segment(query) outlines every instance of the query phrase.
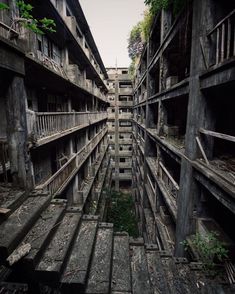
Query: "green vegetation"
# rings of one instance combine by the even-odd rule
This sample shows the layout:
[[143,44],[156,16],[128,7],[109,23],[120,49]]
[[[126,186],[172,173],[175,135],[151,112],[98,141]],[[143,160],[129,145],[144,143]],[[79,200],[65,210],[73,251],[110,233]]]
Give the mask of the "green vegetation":
[[138,23],[133,28],[130,33],[128,40],[128,54],[132,61],[130,66],[129,69],[129,73],[131,77],[133,77],[135,73],[135,69],[137,61],[141,54],[145,44],[148,40],[153,20],[153,14],[148,10],[144,12],[144,16],[143,20]]
[[0,2],[0,10],[5,10],[9,9],[9,6],[7,4]]
[[[16,5],[19,9],[19,13],[20,17],[18,18],[13,19],[13,24],[15,23],[19,23],[26,28],[30,29],[32,31],[37,34],[44,34],[45,31],[52,32],[56,32],[55,28],[56,26],[54,20],[45,17],[42,19],[37,19],[32,16],[33,7],[31,4],[27,4],[24,0],[15,0]],[[0,10],[7,10],[10,8],[7,4],[0,2]]]
[[178,14],[181,9],[183,8],[186,3],[187,0],[145,0],[145,4],[149,6],[150,10],[150,12],[154,15],[155,15],[162,9],[167,9],[171,8],[173,9],[173,13],[174,15]]
[[122,193],[120,192],[111,191],[109,194],[110,206],[108,211],[107,220],[109,222],[113,223],[114,225],[114,231],[118,232],[123,231],[128,232],[129,235],[133,237],[138,237],[138,231],[136,218],[134,208],[134,203],[132,198],[131,195]]
[[[219,261],[219,263],[223,263],[228,256],[228,251],[224,246],[225,244],[218,239],[218,235],[220,235],[216,232],[210,232],[205,236],[203,236],[199,234],[194,235],[191,241],[192,246],[195,248],[200,260],[203,264],[203,268],[205,272],[212,275],[216,275],[217,274],[216,269],[216,265]],[[181,242],[184,246],[186,251],[189,249],[190,243],[191,242],[186,241]]]

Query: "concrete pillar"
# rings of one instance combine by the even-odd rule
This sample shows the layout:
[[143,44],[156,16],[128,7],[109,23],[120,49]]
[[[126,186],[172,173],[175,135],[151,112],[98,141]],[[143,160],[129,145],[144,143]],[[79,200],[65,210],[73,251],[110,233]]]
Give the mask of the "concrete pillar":
[[119,109],[118,105],[119,89],[118,77],[118,73],[116,71],[115,86],[115,191],[119,192],[119,146],[118,142],[119,136]]
[[11,171],[12,176],[13,180],[13,185],[18,186],[24,188],[31,188],[33,183],[32,179],[30,158],[29,156],[27,142],[27,133],[26,110],[26,106],[25,101],[27,100],[26,95],[23,77],[18,76],[14,76],[9,87],[7,91],[6,98],[6,108],[7,130],[7,136],[9,148],[9,152]]
[[203,57],[201,53],[200,42],[200,37],[206,35],[206,30],[210,25],[212,20],[210,12],[211,6],[210,0],[193,0],[193,21],[192,28],[193,26],[191,48],[191,55],[190,74],[191,78],[189,84],[189,101],[187,117],[187,126],[185,142],[185,152],[186,158],[182,158],[180,182],[180,189],[178,199],[176,230],[176,245],[175,252],[176,256],[184,256],[184,248],[181,242],[184,241],[187,236],[195,232],[195,224],[194,211],[196,207],[196,201],[200,192],[196,181],[193,176],[193,169],[191,163],[186,159],[195,160],[198,156],[199,150],[196,142],[196,138],[199,128],[208,124],[206,100],[200,89],[199,73],[204,69],[204,64]]

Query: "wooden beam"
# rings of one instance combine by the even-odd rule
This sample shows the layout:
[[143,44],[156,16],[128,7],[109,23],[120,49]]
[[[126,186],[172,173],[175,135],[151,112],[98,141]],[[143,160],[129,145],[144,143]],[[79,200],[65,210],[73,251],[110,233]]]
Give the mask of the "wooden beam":
[[204,133],[203,134],[215,137],[226,140],[233,142],[235,142],[235,136],[228,135],[217,132],[211,131],[201,128],[199,129],[200,133]]
[[179,190],[179,186],[168,171],[165,167],[162,162],[159,162],[159,164],[168,177],[171,182],[177,190]]
[[196,137],[196,141],[203,156],[204,160],[205,160],[207,165],[209,165],[209,162],[203,148],[201,143],[199,137]]
[[0,207],[0,214],[6,214],[12,210],[9,209]]

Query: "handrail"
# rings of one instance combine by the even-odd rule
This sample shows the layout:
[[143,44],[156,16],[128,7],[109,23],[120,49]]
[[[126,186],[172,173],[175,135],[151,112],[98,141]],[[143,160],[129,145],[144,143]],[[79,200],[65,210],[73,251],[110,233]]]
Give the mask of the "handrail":
[[[62,167],[45,182],[42,184],[37,186],[36,188],[39,189],[44,189],[50,185],[57,177],[59,175],[68,167],[71,162],[75,161],[75,166],[73,170],[76,170],[78,167],[76,160],[83,152],[91,151],[95,148],[96,144],[93,143],[98,143],[97,140],[99,137],[101,141],[102,136],[103,137],[107,130],[107,128],[104,128],[86,145],[69,159]],[[61,185],[62,185],[65,183],[63,182]],[[58,187],[57,191],[59,189]],[[56,192],[55,190],[54,193]],[[90,149],[92,150],[89,150]]]
[[207,36],[211,35],[220,25],[228,19],[234,14],[235,14],[235,9],[232,11],[218,23],[217,22],[216,26],[207,33]]
[[179,190],[179,186],[173,178],[165,167],[162,163],[163,162],[159,162],[159,164],[162,169],[165,173],[169,179],[170,181],[177,190]]

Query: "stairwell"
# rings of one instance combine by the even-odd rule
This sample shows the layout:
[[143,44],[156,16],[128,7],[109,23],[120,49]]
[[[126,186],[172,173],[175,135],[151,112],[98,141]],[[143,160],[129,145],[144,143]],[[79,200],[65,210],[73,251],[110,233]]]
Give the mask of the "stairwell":
[[[228,289],[226,285],[209,279],[202,273],[200,263],[190,263],[184,258],[174,258],[170,252],[159,250],[156,244],[145,244],[142,238],[133,239],[125,232],[113,232],[113,224],[100,222],[97,215],[85,215],[78,207],[68,207],[65,200],[56,199],[52,200],[47,194],[37,192],[23,197],[23,202],[18,199],[6,218],[1,218],[0,229],[0,257],[3,264],[0,268],[0,293],[87,293],[91,294],[106,293],[119,294],[123,293],[144,294],[167,293],[173,294],[180,293],[233,293],[231,288]],[[16,249],[23,244],[30,244],[31,248],[28,254],[23,257],[11,267],[7,266],[6,258]]]

